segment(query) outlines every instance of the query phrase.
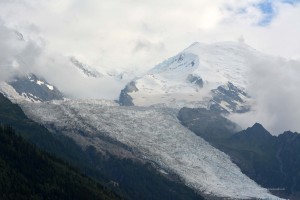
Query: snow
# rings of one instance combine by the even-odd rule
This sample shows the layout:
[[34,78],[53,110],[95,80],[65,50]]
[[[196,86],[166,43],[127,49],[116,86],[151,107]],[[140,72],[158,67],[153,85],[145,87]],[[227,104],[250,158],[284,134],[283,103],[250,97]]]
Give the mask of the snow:
[[54,90],[54,86],[52,86],[48,84],[45,85],[47,86],[49,90]]
[[[209,195],[234,199],[280,199],[270,194],[267,190],[261,187],[242,173],[238,167],[232,163],[228,156],[215,148],[180,124],[176,116],[179,110],[167,108],[123,107],[112,105],[96,100],[84,101],[86,100],[77,101],[71,100],[71,101],[40,103],[33,104],[24,102],[21,106],[27,115],[38,122],[45,125],[54,126],[58,129],[64,130],[62,133],[67,135],[83,145],[91,144],[97,147],[104,144],[98,142],[100,137],[108,137],[129,146],[136,155],[141,158],[155,163],[160,166],[163,171],[177,174],[185,184],[196,190]],[[84,135],[81,134],[84,129]]]
[[36,102],[40,102],[38,97],[30,93],[25,93],[19,94],[12,86],[7,83],[2,81],[1,83],[0,81],[0,93],[1,93],[13,102],[15,103],[19,103],[23,101]]
[[[226,102],[225,101],[221,101],[220,106],[223,107],[223,108],[231,111],[230,109],[230,105]],[[235,103],[239,103],[241,102],[237,102]]]
[[[54,86],[47,84],[45,82],[38,80],[35,82],[39,85],[44,85],[50,90],[54,90]],[[32,81],[31,79],[30,81]]]
[[209,82],[219,82],[225,85],[228,81],[239,87],[244,88],[248,84],[246,74],[249,69],[247,65],[247,59],[251,56],[261,56],[260,53],[246,45],[241,43],[229,42],[221,42],[223,43],[209,44],[201,44],[193,45],[189,48],[188,48],[183,52],[195,54],[199,56],[202,63],[197,69],[197,73],[202,74],[203,79]]
[[43,81],[37,80],[36,84],[37,83],[39,85],[44,85],[45,83]]
[[[245,44],[232,42],[222,42],[224,43],[206,44],[195,43],[175,56],[167,60],[156,66],[146,74],[136,79],[135,81],[138,91],[130,93],[129,94],[133,99],[133,104],[140,106],[147,106],[155,104],[164,103],[174,107],[178,107],[184,102],[185,106],[192,106],[198,104],[205,105],[205,100],[209,100],[211,96],[210,91],[221,85],[225,85],[229,82],[243,90],[248,86],[249,82],[247,78],[247,73],[249,72],[248,59],[251,57],[264,57],[265,55],[251,48]],[[188,82],[187,78],[190,74],[200,76],[204,82],[204,87],[200,88],[195,84]]]
[[24,92],[20,95],[23,96],[25,100],[32,102],[41,102],[41,101],[37,99],[40,99],[36,96],[30,93],[24,93]]
[[26,100],[32,101],[29,99],[28,99],[25,97],[21,95],[10,85],[5,82],[1,81],[0,84],[0,93],[1,93],[12,101],[15,102],[20,102]]

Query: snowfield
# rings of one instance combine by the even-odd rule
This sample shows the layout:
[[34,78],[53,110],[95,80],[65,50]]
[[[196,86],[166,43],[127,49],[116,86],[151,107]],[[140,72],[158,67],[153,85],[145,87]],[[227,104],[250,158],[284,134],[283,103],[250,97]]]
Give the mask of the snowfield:
[[21,106],[25,113],[34,120],[48,127],[54,127],[63,133],[72,138],[82,146],[91,145],[96,147],[104,144],[100,142],[99,138],[106,137],[130,147],[136,156],[142,159],[150,160],[160,166],[162,170],[168,173],[174,173],[178,175],[186,185],[208,195],[233,199],[279,199],[271,194],[265,189],[256,184],[253,180],[244,175],[236,165],[232,163],[230,159],[227,155],[211,146],[205,141],[181,125],[177,119],[177,110],[166,108],[122,107],[115,105],[111,102],[99,101],[95,100],[91,101],[73,101],[61,101],[42,103],[34,103],[24,102]]
[[[181,52],[158,65],[144,75],[134,80],[137,90],[129,93],[133,100],[134,105],[141,106],[148,106],[163,103],[170,107],[175,107],[179,108],[183,105],[189,107],[208,107],[208,102],[211,98],[211,90],[215,89],[219,86],[226,85],[229,81],[242,90],[246,90],[249,83],[247,74],[250,70],[249,61],[252,57],[258,58],[267,56],[242,43],[232,42],[223,42],[212,44],[195,43]],[[187,79],[191,75],[202,79],[203,83],[203,87],[199,87],[195,82],[191,82]]]

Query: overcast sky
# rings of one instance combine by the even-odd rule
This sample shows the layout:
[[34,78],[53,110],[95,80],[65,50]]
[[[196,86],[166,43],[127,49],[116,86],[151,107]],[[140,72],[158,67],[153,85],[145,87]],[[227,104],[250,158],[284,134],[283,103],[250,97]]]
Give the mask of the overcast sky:
[[292,58],[300,58],[300,27],[299,23],[300,17],[300,5],[299,0],[165,0],[79,0],[0,0],[0,16],[5,26],[23,32],[25,39],[31,38],[44,44],[47,49],[55,51],[65,55],[72,55],[94,66],[110,68],[149,68],[167,58],[174,55],[196,41],[208,43],[227,40],[236,41],[243,37],[247,44],[261,51],[269,54]]
[[277,134],[285,130],[291,130],[300,132],[300,111],[299,107],[300,97],[300,22],[300,0],[0,0],[0,81],[20,72],[34,72],[45,77],[50,83],[54,83],[60,90],[69,95],[79,98],[98,98],[117,99],[120,91],[127,82],[117,83],[111,79],[85,79],[71,64],[67,58],[74,55],[79,60],[100,70],[104,68],[112,70],[126,69],[141,72],[151,68],[156,64],[176,54],[195,42],[211,43],[221,41],[243,41],[254,48],[264,53],[294,60],[275,58],[267,61],[253,61],[252,71],[248,77],[252,82],[247,89],[257,101],[254,111],[242,116],[231,116],[244,127],[250,126],[256,122],[260,122],[268,128],[273,133]]

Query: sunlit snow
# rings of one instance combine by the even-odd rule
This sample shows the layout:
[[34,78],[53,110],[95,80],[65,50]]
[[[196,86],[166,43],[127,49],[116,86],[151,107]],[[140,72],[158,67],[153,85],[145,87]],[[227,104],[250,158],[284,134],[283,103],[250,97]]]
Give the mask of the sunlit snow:
[[[222,42],[224,43],[208,44],[195,43],[177,55],[168,59],[155,67],[143,76],[135,80],[135,83],[138,90],[128,94],[133,98],[134,105],[143,106],[147,106],[162,103],[174,107],[182,107],[182,105],[190,107],[207,107],[208,101],[211,97],[210,91],[217,88],[218,86],[225,85],[230,82],[241,89],[245,89],[249,83],[247,76],[248,71],[249,73],[248,59],[253,56],[258,57],[266,56],[243,43],[229,42]],[[203,88],[199,88],[198,86],[187,81],[188,75],[195,75],[203,79]]]

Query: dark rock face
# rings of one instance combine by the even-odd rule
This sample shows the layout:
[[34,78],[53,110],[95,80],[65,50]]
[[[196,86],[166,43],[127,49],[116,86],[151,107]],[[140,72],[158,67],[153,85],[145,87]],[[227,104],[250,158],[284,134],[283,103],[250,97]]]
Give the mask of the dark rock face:
[[257,123],[256,123],[251,127],[246,129],[246,130],[239,132],[241,133],[235,134],[233,138],[238,139],[245,139],[249,140],[251,137],[251,139],[263,141],[264,140],[272,140],[272,136],[261,124]]
[[281,187],[285,189],[285,193],[291,194],[290,200],[291,199],[300,199],[300,176],[299,172],[300,166],[300,158],[299,154],[300,150],[300,135],[299,133],[295,133],[288,131],[278,136],[277,145],[277,151],[276,156],[279,163],[279,169],[283,178],[282,182],[280,183]]
[[[236,159],[238,166],[246,166],[241,170],[254,180],[263,186],[269,188],[276,188],[270,192],[284,198],[293,199],[300,199],[300,176],[299,172],[300,166],[300,159],[299,155],[300,149],[300,134],[288,131],[278,136],[273,136],[259,124],[255,124],[254,126],[234,135],[229,141],[231,142],[225,145],[235,145],[235,150],[243,160],[241,159]],[[233,152],[229,156],[234,157]]]
[[222,116],[217,112],[209,110],[202,108],[182,108],[179,112],[178,117],[181,122],[184,126],[186,126],[195,133],[203,138],[208,141],[210,141],[214,139],[225,138],[226,138],[234,134],[236,131],[241,130],[238,126],[229,120]]
[[32,101],[42,101],[40,102],[55,100],[62,100],[64,96],[63,95],[57,88],[49,84],[44,80],[39,78],[35,75],[33,74],[29,74],[31,75],[21,77],[17,77],[12,81],[11,81],[7,84],[10,84],[16,91],[16,92]]
[[125,88],[122,90],[121,91],[119,98],[119,104],[122,106],[132,106],[134,105],[132,97],[127,93],[129,93],[138,91],[138,88],[136,86],[134,81],[131,81],[131,82],[127,84]]
[[219,106],[221,105],[213,100],[210,100],[209,105],[209,110],[220,113],[224,114],[228,114],[230,113],[227,109],[222,107],[223,106]]
[[187,78],[187,81],[198,86],[199,88],[203,88],[204,83],[201,77],[196,75],[189,74]]
[[91,70],[87,69],[86,65],[77,60],[76,58],[72,57],[71,56],[70,60],[74,65],[82,71],[85,75],[89,77],[93,77],[96,78],[100,76],[100,74],[96,72],[92,72]]
[[185,65],[185,67],[193,67],[195,65],[195,61],[193,61],[186,63],[185,58],[186,58],[186,54],[184,53],[180,53],[182,54],[177,55],[175,60],[173,61],[176,62],[180,65],[179,66]]
[[[218,88],[211,91],[212,95],[212,100],[211,98],[209,109],[215,111],[222,113],[228,113],[232,112],[239,113],[244,113],[250,111],[250,106],[245,104],[246,102],[240,97],[249,97],[244,91],[235,86],[230,82],[228,82],[228,84],[224,86],[219,86]],[[223,101],[226,105],[225,107],[221,105]]]

